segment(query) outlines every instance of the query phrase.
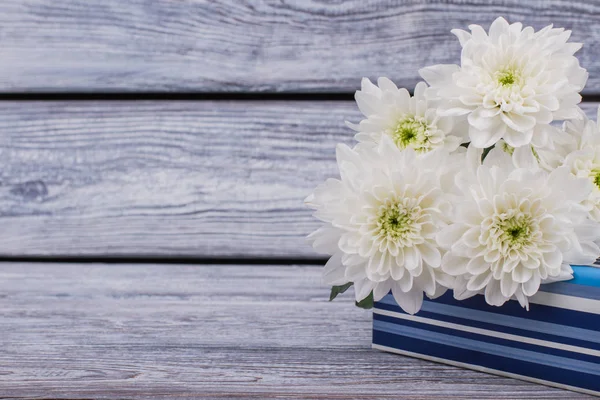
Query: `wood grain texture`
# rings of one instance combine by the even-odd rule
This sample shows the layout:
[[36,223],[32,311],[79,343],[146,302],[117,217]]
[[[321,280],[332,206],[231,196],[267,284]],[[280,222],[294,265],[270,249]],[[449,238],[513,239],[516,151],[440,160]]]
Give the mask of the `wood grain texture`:
[[418,69],[430,64],[458,62],[460,53],[458,42],[449,31],[454,28],[465,28],[473,22],[488,26],[498,15],[539,28],[551,24],[573,30],[573,40],[585,42],[585,47],[579,54],[583,66],[589,69],[591,79],[585,93],[600,93],[600,33],[600,2],[585,0],[534,0],[525,2],[518,0],[428,1],[364,0],[221,0],[102,0],[2,0],[0,6],[0,92],[95,92],[99,91],[220,92],[354,92],[361,77],[389,76],[402,86],[414,87]]
[[337,142],[352,142],[352,133],[343,123],[345,118],[358,119],[358,113],[350,102],[206,102],[0,102],[0,216],[4,225],[0,232],[0,255],[115,255],[152,256],[169,255],[207,257],[317,257],[303,239],[319,225],[302,201],[317,184],[336,174],[335,147]]
[[[150,256],[319,258],[305,241],[304,237],[320,225],[303,203],[303,199],[325,178],[338,176],[334,149],[338,142],[352,143],[352,132],[342,124],[345,119],[358,121],[360,115],[352,102],[243,102],[201,101],[194,102],[0,102],[0,217],[3,225],[0,231],[0,256]],[[584,103],[589,115],[595,115],[596,103]]]
[[354,307],[349,293],[332,303],[327,302],[328,290],[319,284],[321,267],[173,265],[32,264],[2,263],[0,269],[0,398],[92,398],[96,399],[197,398],[280,398],[284,397],[373,399],[378,398],[460,398],[497,399],[586,398],[579,395],[537,385],[380,352],[370,349],[371,331],[371,313]]

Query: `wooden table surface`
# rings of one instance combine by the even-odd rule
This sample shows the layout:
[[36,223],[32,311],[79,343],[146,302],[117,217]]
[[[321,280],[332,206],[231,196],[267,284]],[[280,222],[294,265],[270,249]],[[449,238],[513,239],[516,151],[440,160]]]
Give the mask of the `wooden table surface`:
[[328,288],[320,283],[322,263],[303,238],[319,225],[301,201],[320,181],[336,175],[335,143],[352,143],[352,133],[343,123],[361,118],[351,96],[363,77],[387,76],[410,89],[416,84],[418,68],[429,64],[458,62],[461,48],[449,31],[475,22],[487,26],[498,15],[539,28],[551,23],[573,29],[572,40],[586,43],[578,57],[591,76],[584,93],[583,109],[594,117],[600,98],[600,1],[570,0],[495,1],[229,0],[2,0],[0,12],[0,399],[299,398],[575,399],[587,396],[514,380],[371,350],[371,312],[355,308],[350,292],[328,303]]
[[277,398],[286,397],[371,399],[382,398],[475,398],[503,399],[577,398],[581,396],[551,388],[371,350],[371,312],[355,308],[349,295],[335,302],[327,302],[327,288],[320,284],[320,265],[197,265],[62,263],[12,263],[0,269],[0,303],[3,318],[1,323],[0,384],[3,398],[128,398],[143,399],[157,397],[196,398]]

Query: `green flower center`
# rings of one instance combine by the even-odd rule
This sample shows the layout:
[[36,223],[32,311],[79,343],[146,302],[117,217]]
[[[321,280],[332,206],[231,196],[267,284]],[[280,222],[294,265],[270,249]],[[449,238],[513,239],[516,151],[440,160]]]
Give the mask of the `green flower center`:
[[[497,70],[491,75],[491,79],[495,82],[498,88],[510,89],[515,85],[522,86],[523,82],[523,75],[521,70],[519,66],[509,65],[501,69]],[[506,95],[505,91],[501,89],[500,93],[504,93]],[[511,89],[509,92],[513,91]]]
[[392,132],[392,137],[397,146],[402,149],[409,147],[412,147],[416,150],[423,151],[427,149],[428,145],[428,137],[427,139],[428,127],[426,121],[422,118],[414,116],[410,116],[400,120],[396,127]]
[[521,239],[524,235],[526,233],[526,229],[523,227],[512,227],[514,228],[509,228],[507,232],[509,236],[510,236],[512,241],[517,241]]
[[596,187],[600,189],[600,169],[595,169],[591,171],[591,177]]
[[506,86],[510,86],[514,84],[516,79],[515,76],[514,72],[510,71],[504,71],[499,74],[498,81],[501,85]]
[[415,213],[419,212],[414,208],[406,208],[403,204],[395,203],[382,208],[379,214],[377,224],[380,235],[394,241],[405,238],[417,229],[415,225]]
[[530,217],[526,215],[516,216],[510,217],[499,222],[499,229],[501,233],[501,241],[511,249],[519,249],[530,243],[532,231]]

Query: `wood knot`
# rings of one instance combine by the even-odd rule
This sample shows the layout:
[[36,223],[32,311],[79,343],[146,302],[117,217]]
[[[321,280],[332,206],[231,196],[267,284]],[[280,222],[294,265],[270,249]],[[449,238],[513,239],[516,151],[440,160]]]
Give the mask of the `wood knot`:
[[10,193],[16,196],[22,197],[25,201],[31,201],[38,200],[48,195],[48,190],[44,182],[38,180],[36,181],[30,181],[14,185],[10,190]]

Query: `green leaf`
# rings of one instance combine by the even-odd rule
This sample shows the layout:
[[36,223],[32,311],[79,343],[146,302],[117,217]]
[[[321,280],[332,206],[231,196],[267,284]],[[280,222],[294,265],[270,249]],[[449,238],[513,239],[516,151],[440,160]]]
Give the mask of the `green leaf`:
[[350,282],[340,286],[332,286],[329,301],[331,301],[335,299],[338,295],[343,293],[354,284]]
[[355,302],[356,306],[360,308],[366,309],[370,309],[373,308],[374,304],[373,292],[371,292],[367,297],[359,302]]
[[484,149],[481,158],[481,162],[483,162],[487,156],[490,151],[496,146],[494,145],[491,146]]

